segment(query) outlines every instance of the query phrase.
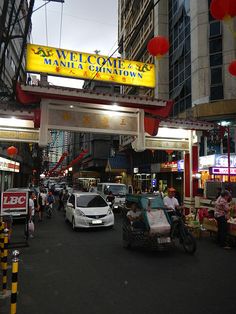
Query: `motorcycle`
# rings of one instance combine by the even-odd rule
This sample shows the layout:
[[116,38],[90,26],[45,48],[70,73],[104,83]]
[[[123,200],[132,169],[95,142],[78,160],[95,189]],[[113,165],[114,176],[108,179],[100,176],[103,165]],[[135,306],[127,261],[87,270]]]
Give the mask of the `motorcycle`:
[[189,231],[187,227],[184,222],[184,218],[182,214],[178,209],[173,215],[173,211],[171,217],[172,224],[171,225],[171,238],[174,239],[178,239],[180,244],[182,245],[186,253],[193,254],[195,253],[197,247],[196,245],[196,241],[192,234]]
[[47,204],[46,207],[46,213],[48,219],[49,217],[49,220],[52,216],[53,206],[53,204]]

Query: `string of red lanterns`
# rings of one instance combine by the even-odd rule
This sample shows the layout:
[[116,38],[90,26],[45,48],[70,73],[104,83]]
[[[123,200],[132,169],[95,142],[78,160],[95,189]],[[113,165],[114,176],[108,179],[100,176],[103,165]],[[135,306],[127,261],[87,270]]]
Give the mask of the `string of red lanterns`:
[[7,148],[7,154],[11,157],[15,156],[16,154],[17,156],[18,150],[16,147],[12,146],[11,146]]
[[169,50],[170,45],[168,39],[163,36],[157,36],[153,38],[148,42],[147,49],[150,54],[158,59],[161,59]]
[[[210,12],[213,18],[217,20],[223,21],[227,23],[231,32],[232,32],[235,37],[236,33],[233,29],[233,25],[231,23],[232,19],[236,16],[236,0],[212,0],[210,6]],[[228,71],[232,76],[236,76],[236,59],[229,64]]]
[[235,60],[231,62],[228,68],[229,73],[233,76],[236,76],[236,60]]
[[210,10],[211,14],[214,19],[219,20],[227,21],[231,19],[236,16],[236,1],[234,0],[212,0],[210,6]]

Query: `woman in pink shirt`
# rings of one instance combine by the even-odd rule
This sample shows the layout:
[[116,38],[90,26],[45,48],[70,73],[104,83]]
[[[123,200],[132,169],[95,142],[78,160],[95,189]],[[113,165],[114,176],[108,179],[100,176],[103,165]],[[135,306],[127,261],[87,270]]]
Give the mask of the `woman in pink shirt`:
[[215,203],[215,212],[214,214],[217,221],[218,226],[218,230],[217,239],[220,246],[226,249],[227,249],[231,248],[227,245],[226,241],[227,233],[227,221],[229,218],[229,214],[230,210],[229,203],[228,203],[231,198],[231,194],[226,190],[224,190],[217,199]]

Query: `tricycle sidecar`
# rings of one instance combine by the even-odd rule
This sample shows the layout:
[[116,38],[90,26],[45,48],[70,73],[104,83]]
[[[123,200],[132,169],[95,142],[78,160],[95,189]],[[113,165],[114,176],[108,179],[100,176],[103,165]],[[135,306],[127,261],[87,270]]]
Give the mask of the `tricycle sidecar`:
[[[123,246],[127,248],[141,247],[159,250],[168,250],[176,244],[176,239],[184,248],[187,253],[194,253],[196,249],[196,244],[195,240],[189,232],[184,224],[182,217],[179,217],[169,213],[165,207],[161,197],[151,194],[139,194],[135,195],[128,195],[126,206],[122,211],[123,217],[123,226],[122,230],[123,234]],[[137,207],[141,212],[140,216],[143,223],[144,228],[136,228],[127,216],[131,203],[135,203]]]

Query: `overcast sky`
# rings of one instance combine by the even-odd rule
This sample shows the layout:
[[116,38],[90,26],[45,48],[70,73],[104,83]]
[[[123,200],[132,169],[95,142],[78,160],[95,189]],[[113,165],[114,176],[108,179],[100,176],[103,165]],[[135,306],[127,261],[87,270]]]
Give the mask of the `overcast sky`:
[[[94,53],[94,50],[100,50],[100,54],[106,55],[110,55],[117,47],[118,21],[118,0],[65,0],[63,7],[62,29],[61,38],[61,48],[62,48],[85,52]],[[60,39],[61,9],[61,3],[51,2],[44,7],[34,13],[32,17],[32,36],[31,41],[35,44],[47,45],[55,47],[59,47]],[[56,85],[65,85],[73,87],[81,87],[83,82],[84,81],[50,77],[49,81]],[[35,0],[34,10],[46,2],[42,0]],[[47,18],[48,44],[46,38],[46,14]]]

